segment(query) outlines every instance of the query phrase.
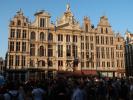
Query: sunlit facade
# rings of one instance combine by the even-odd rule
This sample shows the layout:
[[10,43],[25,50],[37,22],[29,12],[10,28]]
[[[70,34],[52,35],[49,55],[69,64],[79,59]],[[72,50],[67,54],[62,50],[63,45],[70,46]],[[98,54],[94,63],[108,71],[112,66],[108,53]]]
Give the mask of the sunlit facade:
[[98,72],[105,76],[113,77],[114,76],[125,76],[124,48],[124,39],[118,33],[117,35],[113,32],[106,16],[101,17],[97,27],[94,27],[91,23],[90,19],[88,17],[84,17],[82,27],[76,19],[70,9],[70,5],[67,5],[66,10],[63,15],[56,20],[55,24],[50,21],[51,15],[47,12],[42,10],[35,13],[35,20],[31,23],[28,18],[26,18],[21,10],[17,12],[17,13],[10,22],[9,27],[8,50],[8,56],[7,67],[8,77],[16,79],[19,78],[22,80],[32,78],[39,79],[37,78],[51,77],[56,76],[58,72],[63,71],[69,71],[81,73],[86,74],[95,74]]

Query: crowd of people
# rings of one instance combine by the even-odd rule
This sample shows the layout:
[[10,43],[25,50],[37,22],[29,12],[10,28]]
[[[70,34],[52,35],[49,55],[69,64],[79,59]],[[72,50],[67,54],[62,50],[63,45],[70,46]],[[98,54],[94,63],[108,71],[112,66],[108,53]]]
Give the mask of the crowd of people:
[[34,80],[29,80],[25,82],[13,81],[7,81],[6,84],[2,85],[0,88],[0,100],[133,100],[133,78],[109,78],[87,77],[83,77],[77,78],[71,77],[67,78],[61,77],[59,78],[54,79]]

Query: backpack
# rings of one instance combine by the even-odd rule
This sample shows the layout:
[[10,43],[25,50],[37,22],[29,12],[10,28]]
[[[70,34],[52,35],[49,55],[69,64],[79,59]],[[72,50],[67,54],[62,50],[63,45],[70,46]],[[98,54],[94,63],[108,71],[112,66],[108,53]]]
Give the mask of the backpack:
[[19,93],[18,91],[16,95],[12,95],[9,91],[8,94],[9,94],[11,99],[9,100],[18,100]]

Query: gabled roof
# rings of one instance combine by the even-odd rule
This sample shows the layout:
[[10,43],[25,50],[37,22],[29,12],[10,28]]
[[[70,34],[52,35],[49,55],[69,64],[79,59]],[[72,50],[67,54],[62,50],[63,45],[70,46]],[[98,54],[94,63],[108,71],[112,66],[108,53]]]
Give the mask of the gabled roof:
[[99,26],[104,26],[111,27],[109,21],[108,23],[108,18],[106,16],[102,16],[101,18],[100,16],[100,21],[98,25]]

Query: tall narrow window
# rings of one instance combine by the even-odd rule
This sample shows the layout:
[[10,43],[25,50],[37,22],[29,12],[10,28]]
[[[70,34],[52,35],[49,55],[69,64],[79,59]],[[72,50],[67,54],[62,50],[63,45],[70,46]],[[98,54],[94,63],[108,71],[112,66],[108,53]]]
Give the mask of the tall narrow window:
[[21,38],[21,29],[17,29],[16,38]]
[[89,43],[86,43],[86,50],[89,50]]
[[107,67],[110,67],[110,62],[107,62]]
[[19,26],[21,25],[21,21],[19,19],[17,22],[18,27]]
[[16,42],[16,51],[20,51],[20,42]]
[[104,36],[101,36],[101,44],[104,44]]
[[107,35],[106,38],[106,44],[109,44],[109,41]]
[[108,47],[106,49],[106,56],[108,60],[110,57],[110,52],[108,51],[110,51]]
[[61,60],[58,61],[58,66],[63,66],[63,61]]
[[81,41],[84,41],[84,36],[81,36]]
[[115,67],[114,61],[112,61],[112,67]]
[[96,57],[99,58],[100,58],[100,47],[96,47]]
[[101,28],[101,33],[103,33],[103,28]]
[[10,51],[14,51],[14,42],[11,41],[10,44]]
[[9,57],[9,66],[13,66],[14,61],[14,57],[15,56],[11,55]]
[[51,57],[53,56],[53,45],[48,45],[48,56]]
[[66,55],[67,57],[71,56],[71,45],[67,45],[66,48]]
[[89,67],[89,61],[86,61],[86,67]]
[[99,44],[99,36],[96,36],[96,44]]
[[18,55],[16,55],[16,57],[15,61],[16,59],[15,64],[17,66],[19,66],[20,62],[20,56]]
[[42,61],[42,67],[46,66],[45,65],[45,61]]
[[44,56],[44,47],[42,46],[40,46],[39,51],[39,56]]
[[110,44],[113,45],[113,37],[110,37]]
[[58,57],[63,57],[63,45],[58,45]]
[[66,42],[70,42],[70,35],[66,35]]
[[35,65],[35,64],[34,60],[30,60],[30,67],[34,67]]
[[104,47],[101,47],[101,54],[102,58],[105,58],[105,54]]
[[90,36],[90,41],[93,41],[93,36]]
[[62,34],[58,34],[58,41],[63,41],[63,35]]
[[84,52],[81,52],[81,58],[84,59]]
[[36,39],[36,35],[35,32],[31,32],[30,37],[31,40],[35,40]]
[[40,40],[43,41],[45,40],[45,37],[43,32],[41,32],[40,35]]
[[10,37],[13,38],[15,37],[15,29],[11,29],[11,32]]
[[91,62],[91,68],[94,68],[94,62]]
[[100,61],[97,61],[96,64],[96,68],[99,67],[100,67]]
[[52,33],[48,33],[48,41],[53,41],[53,34]]
[[81,62],[81,68],[82,68],[86,67],[84,66],[84,62]]
[[22,56],[22,66],[23,68],[26,64],[26,56]]
[[86,24],[85,27],[85,32],[88,32],[88,24]]
[[26,39],[26,32],[28,31],[24,30],[23,29],[22,38],[25,39]]
[[35,56],[35,44],[30,44],[30,56]]
[[105,62],[102,62],[102,67],[105,67]]
[[106,28],[106,33],[108,33],[108,28]]
[[78,41],[78,37],[75,35],[73,35],[73,42],[77,42]]
[[94,58],[94,54],[95,53],[91,52],[91,57],[92,61]]
[[86,42],[89,42],[89,36],[86,36]]
[[114,48],[111,48],[111,58],[114,59]]
[[77,58],[78,57],[77,52],[78,54],[77,46],[75,45],[73,45],[73,54],[74,58]]
[[26,52],[26,42],[22,42],[22,52]]
[[48,66],[51,67],[53,66],[53,62],[50,60],[48,60]]
[[81,50],[84,50],[84,43],[81,43]]
[[94,50],[94,46],[92,42],[90,45],[91,46],[91,50]]
[[45,27],[45,18],[40,18],[40,27]]

